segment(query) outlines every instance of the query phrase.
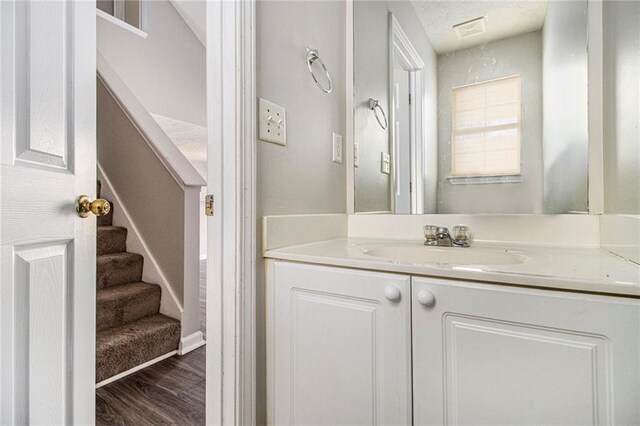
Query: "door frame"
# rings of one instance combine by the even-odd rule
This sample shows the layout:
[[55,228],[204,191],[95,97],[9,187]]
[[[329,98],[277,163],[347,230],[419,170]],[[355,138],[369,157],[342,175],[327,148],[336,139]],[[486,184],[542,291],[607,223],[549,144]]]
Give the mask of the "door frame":
[[394,59],[398,61],[405,71],[409,72],[409,88],[411,101],[409,110],[410,118],[410,134],[411,178],[412,190],[410,195],[411,203],[410,209],[412,214],[422,213],[424,209],[424,187],[423,178],[424,174],[423,163],[424,127],[422,121],[416,118],[422,116],[424,97],[424,84],[423,69],[425,64],[401,25],[392,12],[389,12],[389,56],[388,60],[389,70],[389,116],[389,145],[392,159],[391,166],[391,180],[390,191],[391,211],[396,212],[395,200],[398,193],[396,173],[398,163],[397,148],[397,142],[395,136],[395,122]]
[[206,384],[207,424],[226,425],[255,424],[256,388],[255,329],[256,307],[255,291],[257,250],[256,246],[257,232],[255,187],[256,183],[255,118],[255,0],[234,2],[207,0],[206,18],[208,23],[206,56],[207,60],[208,192],[214,196],[214,216],[207,217],[207,311]]

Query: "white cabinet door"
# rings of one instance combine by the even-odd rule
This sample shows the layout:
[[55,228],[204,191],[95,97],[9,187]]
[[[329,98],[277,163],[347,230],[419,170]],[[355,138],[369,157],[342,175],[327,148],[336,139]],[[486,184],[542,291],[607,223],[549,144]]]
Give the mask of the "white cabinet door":
[[280,262],[276,262],[273,273],[273,373],[269,391],[273,393],[274,414],[270,416],[272,422],[278,425],[406,425],[411,423],[410,277],[404,276]]
[[0,5],[0,263],[1,279],[0,306],[0,425],[44,424],[93,424],[95,416],[95,315],[96,217],[81,219],[75,212],[75,199],[80,195],[95,196],[96,187],[95,114],[96,109],[95,26],[95,2],[54,0],[45,1],[1,0]]
[[413,278],[413,353],[414,417],[416,425],[635,425],[640,423],[640,300],[430,279]]

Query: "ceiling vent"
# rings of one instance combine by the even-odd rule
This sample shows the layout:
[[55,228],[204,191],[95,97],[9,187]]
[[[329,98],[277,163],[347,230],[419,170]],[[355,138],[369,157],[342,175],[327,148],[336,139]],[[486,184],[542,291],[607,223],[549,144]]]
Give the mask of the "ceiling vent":
[[472,37],[482,34],[486,32],[486,22],[484,17],[480,17],[452,26],[455,32],[458,39],[461,40]]

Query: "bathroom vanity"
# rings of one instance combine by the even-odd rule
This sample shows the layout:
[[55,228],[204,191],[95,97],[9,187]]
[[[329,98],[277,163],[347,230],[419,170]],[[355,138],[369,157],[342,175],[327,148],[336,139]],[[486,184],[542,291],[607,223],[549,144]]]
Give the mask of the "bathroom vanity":
[[425,247],[421,242],[342,238],[267,251],[268,404],[270,424],[419,424],[637,424],[640,419],[640,266],[600,249],[487,244],[466,248]]

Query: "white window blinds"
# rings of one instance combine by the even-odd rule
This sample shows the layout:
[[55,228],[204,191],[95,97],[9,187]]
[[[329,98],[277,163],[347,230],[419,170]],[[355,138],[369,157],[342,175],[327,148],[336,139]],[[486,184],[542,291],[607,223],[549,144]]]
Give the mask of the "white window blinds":
[[452,89],[452,177],[520,175],[521,170],[520,152],[521,138],[521,76],[513,76],[505,78],[458,87]]

